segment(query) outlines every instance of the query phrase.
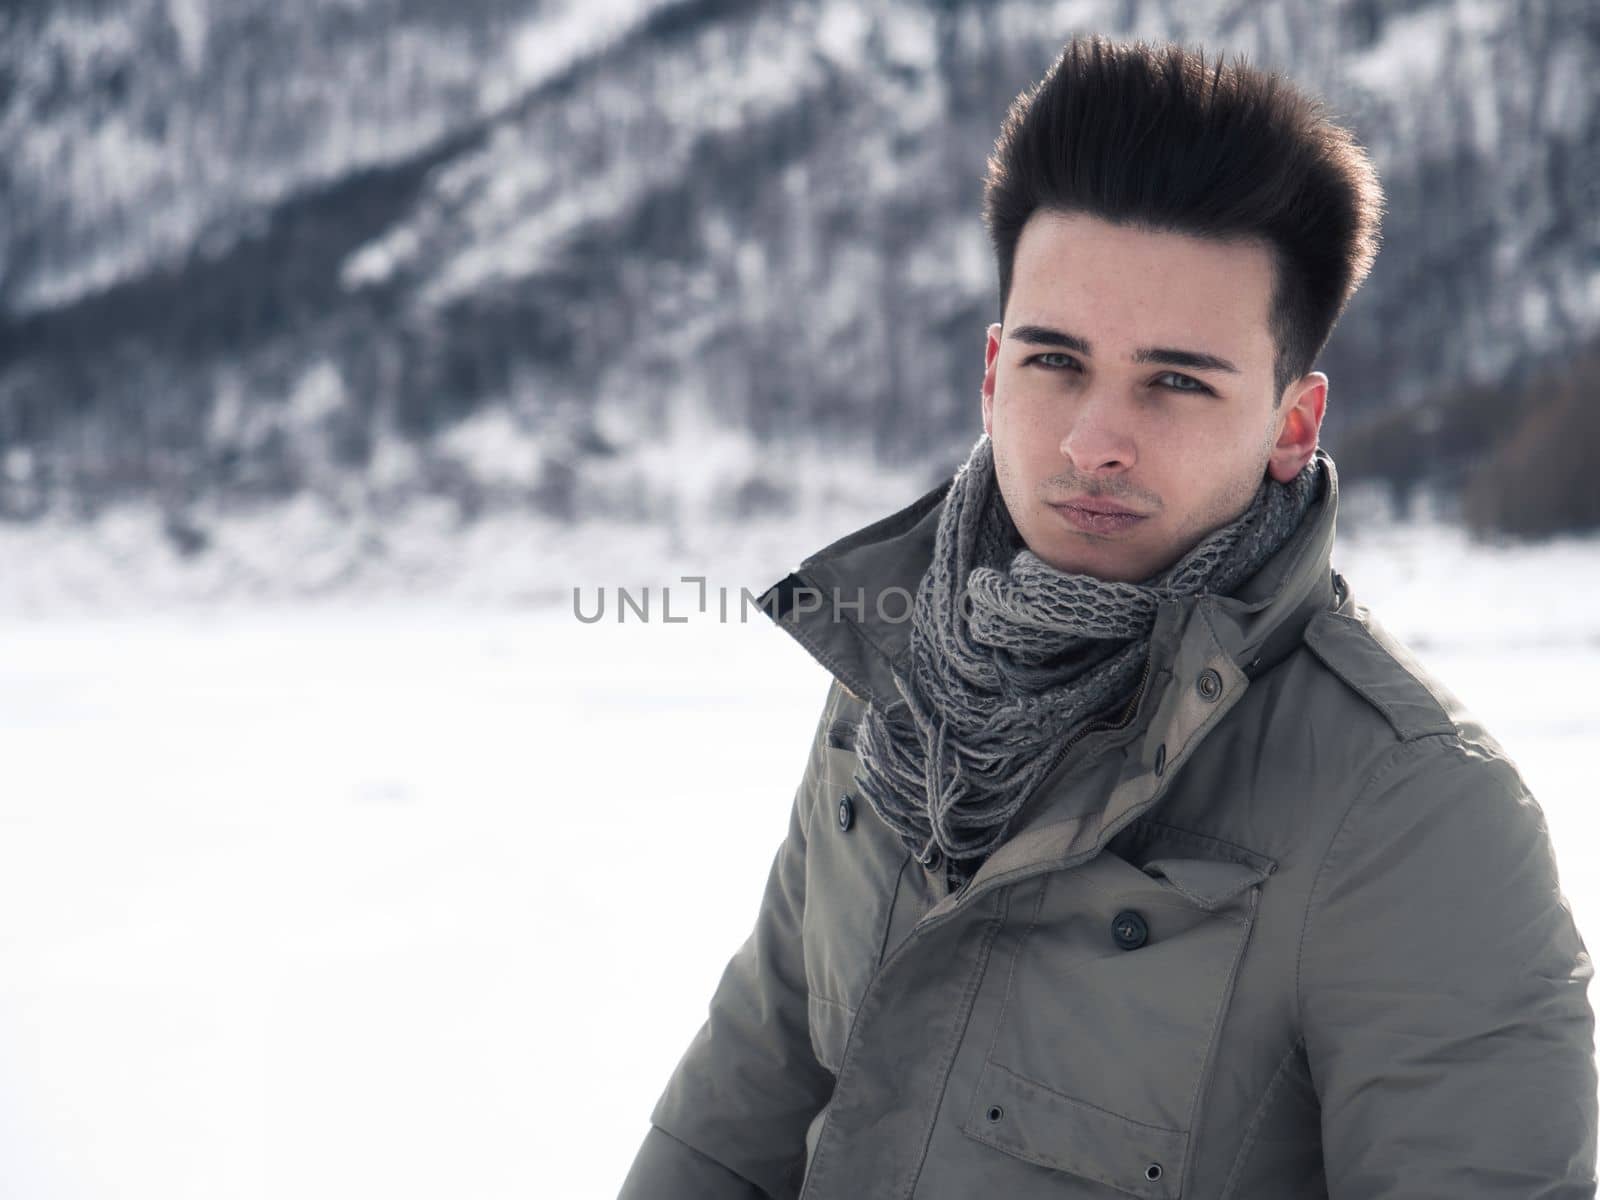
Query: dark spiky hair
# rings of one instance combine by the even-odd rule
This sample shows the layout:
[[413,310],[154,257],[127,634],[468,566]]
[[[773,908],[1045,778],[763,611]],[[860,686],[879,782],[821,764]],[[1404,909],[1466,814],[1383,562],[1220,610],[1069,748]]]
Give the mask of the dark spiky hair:
[[1072,38],[1042,80],[1014,99],[989,160],[982,213],[997,259],[1002,322],[1011,289],[1016,245],[1026,221],[1038,209],[1085,214],[1130,227],[1225,239],[1264,239],[1273,254],[1275,279],[1270,310],[1276,406],[1289,385],[1310,370],[1351,296],[1368,275],[1378,250],[1383,194],[1370,158],[1348,131],[1330,120],[1322,101],[1297,89],[1284,75],[1251,67],[1241,56],[1228,65],[1221,56],[1208,68],[1203,51],[1169,43],[1113,42],[1097,34]]

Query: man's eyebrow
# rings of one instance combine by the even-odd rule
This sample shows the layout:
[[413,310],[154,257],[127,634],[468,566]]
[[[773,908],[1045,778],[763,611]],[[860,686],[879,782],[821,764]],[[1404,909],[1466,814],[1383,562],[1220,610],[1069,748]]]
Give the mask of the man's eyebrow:
[[[1138,363],[1154,363],[1196,370],[1225,372],[1240,375],[1240,369],[1227,359],[1203,352],[1163,347],[1138,348],[1132,359]],[[1029,344],[1059,347],[1092,358],[1091,345],[1081,337],[1047,327],[1034,325],[1021,325],[1004,333],[1006,338]]]

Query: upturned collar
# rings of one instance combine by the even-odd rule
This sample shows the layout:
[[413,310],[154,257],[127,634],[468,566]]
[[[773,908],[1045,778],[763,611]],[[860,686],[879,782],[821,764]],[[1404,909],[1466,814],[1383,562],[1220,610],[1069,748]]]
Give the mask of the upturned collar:
[[[852,694],[887,713],[903,705],[893,678],[904,669],[910,651],[911,613],[919,583],[930,564],[940,516],[953,479],[946,479],[906,506],[815,551],[760,595],[759,607],[812,654]],[[1203,602],[1218,645],[1241,674],[1252,679],[1281,660],[1297,646],[1312,615],[1335,604],[1335,581],[1331,566],[1338,502],[1338,479],[1333,460],[1321,447],[1314,453],[1324,468],[1326,485],[1295,533],[1269,562],[1228,597],[1203,593],[1166,602],[1180,611],[1168,619],[1186,625],[1187,611]]]

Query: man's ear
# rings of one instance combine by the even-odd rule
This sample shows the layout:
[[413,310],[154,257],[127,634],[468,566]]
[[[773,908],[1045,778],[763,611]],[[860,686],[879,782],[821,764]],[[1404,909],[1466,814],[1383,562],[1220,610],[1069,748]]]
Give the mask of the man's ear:
[[1324,416],[1329,378],[1321,372],[1310,372],[1294,383],[1286,390],[1279,420],[1278,434],[1272,448],[1268,466],[1269,474],[1280,483],[1291,482],[1312,458],[1317,448],[1321,424]]
[[986,333],[985,362],[985,371],[981,388],[981,407],[984,432],[992,436],[993,409],[995,382],[999,350],[1003,327],[997,322],[988,326]]

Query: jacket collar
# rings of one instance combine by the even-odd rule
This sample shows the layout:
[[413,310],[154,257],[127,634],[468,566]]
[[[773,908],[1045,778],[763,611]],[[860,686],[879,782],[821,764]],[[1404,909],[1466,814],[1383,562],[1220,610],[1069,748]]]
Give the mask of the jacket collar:
[[[935,535],[953,475],[903,508],[816,551],[762,594],[759,607],[795,638],[853,694],[887,712],[902,704],[893,676],[905,666],[910,647],[911,610],[919,583],[931,561]],[[1326,473],[1326,488],[1290,541],[1232,596],[1187,597],[1173,603],[1180,612],[1167,620],[1182,624],[1185,611],[1203,603],[1221,649],[1238,670],[1251,679],[1281,660],[1299,643],[1307,621],[1334,601],[1331,561],[1338,502],[1337,474],[1332,458],[1320,447],[1315,453]]]
[[[1151,636],[1146,687],[1127,726],[1087,735],[1080,755],[1063,755],[1019,813],[1014,828],[960,893],[946,893],[920,920],[933,920],[997,887],[1040,872],[1067,867],[1093,856],[1121,829],[1155,805],[1197,747],[1241,698],[1251,680],[1294,651],[1313,615],[1338,603],[1331,561],[1338,501],[1337,475],[1331,457],[1319,449],[1327,486],[1293,536],[1263,568],[1229,597],[1207,594],[1162,600]],[[805,646],[851,693],[887,711],[903,704],[894,683],[894,671],[904,665],[910,643],[909,609],[928,563],[949,480],[902,509],[817,551],[760,597],[762,609]],[[933,867],[936,885],[945,888],[943,868]]]

